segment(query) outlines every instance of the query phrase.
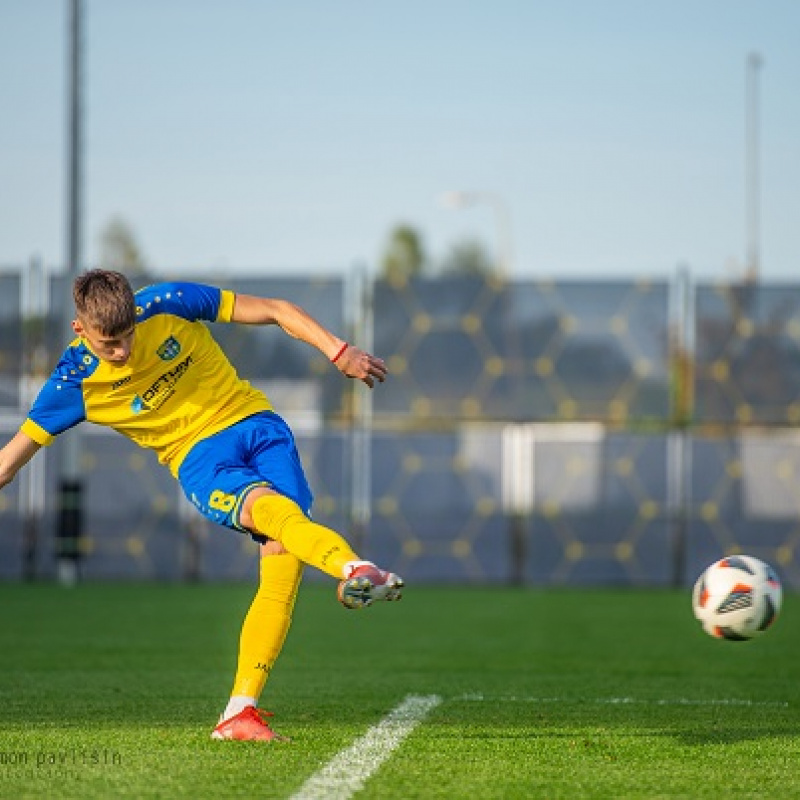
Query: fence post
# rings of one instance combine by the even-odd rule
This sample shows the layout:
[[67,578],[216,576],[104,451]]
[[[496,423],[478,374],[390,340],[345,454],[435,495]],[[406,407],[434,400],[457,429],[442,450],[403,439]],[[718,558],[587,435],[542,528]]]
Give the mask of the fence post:
[[520,586],[525,584],[525,567],[527,556],[526,528],[534,507],[535,495],[534,484],[535,435],[533,425],[517,424],[507,424],[502,431],[501,486],[502,502],[508,523],[508,542],[510,562],[509,583]]
[[676,272],[672,286],[671,336],[669,342],[672,384],[670,416],[670,431],[668,435],[668,501],[673,530],[672,540],[673,544],[672,582],[675,587],[681,587],[684,581],[687,562],[687,545],[690,505],[690,479],[692,466],[691,447],[691,427],[694,411],[694,379],[693,312],[690,275],[687,266],[681,265]]
[[[20,307],[22,315],[22,349],[23,357],[19,396],[22,415],[31,406],[46,371],[47,360],[45,351],[44,334],[47,280],[41,258],[35,255],[29,262],[28,269],[21,272],[21,290]],[[21,476],[20,494],[22,521],[22,577],[26,582],[37,578],[40,536],[45,506],[46,486],[45,457],[41,455],[26,466]]]
[[[357,552],[365,548],[371,516],[371,454],[373,411],[372,392],[362,391],[360,386],[352,385],[352,414],[349,419],[351,435],[350,526],[353,544]],[[372,352],[374,345],[373,315],[374,283],[367,275],[366,267],[361,263],[353,269],[351,300],[345,310],[346,317],[352,320],[352,339],[363,349]]]

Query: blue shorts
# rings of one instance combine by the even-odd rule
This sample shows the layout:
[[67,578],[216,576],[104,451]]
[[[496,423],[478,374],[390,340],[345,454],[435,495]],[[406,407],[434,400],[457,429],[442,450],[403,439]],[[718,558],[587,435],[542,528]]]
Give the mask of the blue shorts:
[[238,531],[249,533],[257,542],[267,541],[267,537],[247,531],[241,525],[239,517],[245,499],[250,491],[258,487],[267,487],[295,501],[309,517],[313,498],[305,476],[292,433],[285,421],[274,412],[266,411],[251,416],[199,442],[192,447],[179,468],[178,479],[187,498],[211,521]]

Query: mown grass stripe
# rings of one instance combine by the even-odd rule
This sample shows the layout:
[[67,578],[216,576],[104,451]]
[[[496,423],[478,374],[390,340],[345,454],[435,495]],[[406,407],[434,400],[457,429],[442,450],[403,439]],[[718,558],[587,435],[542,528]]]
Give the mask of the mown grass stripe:
[[292,796],[291,800],[346,800],[363,787],[366,781],[383,763],[411,732],[441,700],[438,695],[425,696],[409,696],[382,720],[370,729],[347,749],[342,751],[316,773]]

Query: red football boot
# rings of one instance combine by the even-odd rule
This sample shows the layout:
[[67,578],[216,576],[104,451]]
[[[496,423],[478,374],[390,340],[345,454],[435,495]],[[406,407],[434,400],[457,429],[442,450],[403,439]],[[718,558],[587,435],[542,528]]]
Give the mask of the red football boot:
[[271,712],[265,711],[254,706],[248,706],[241,712],[221,722],[216,726],[211,735],[211,739],[222,740],[255,741],[286,741],[286,738],[272,730],[266,718],[273,716]]

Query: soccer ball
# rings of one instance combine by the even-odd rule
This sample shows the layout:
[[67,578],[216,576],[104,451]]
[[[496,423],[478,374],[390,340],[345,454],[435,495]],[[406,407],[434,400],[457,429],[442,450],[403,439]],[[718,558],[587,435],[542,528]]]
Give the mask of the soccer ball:
[[693,609],[705,632],[712,637],[734,641],[746,641],[761,635],[777,618],[782,603],[782,590],[780,580],[771,566],[756,558],[745,555],[737,555],[724,558],[710,565],[700,576],[695,584],[693,594]]

